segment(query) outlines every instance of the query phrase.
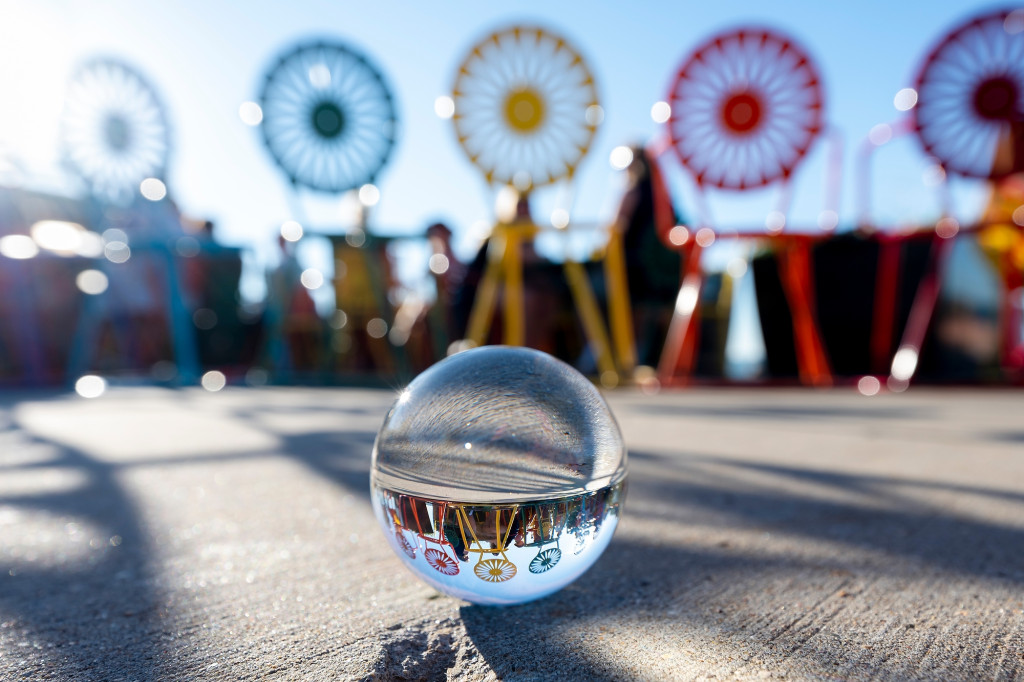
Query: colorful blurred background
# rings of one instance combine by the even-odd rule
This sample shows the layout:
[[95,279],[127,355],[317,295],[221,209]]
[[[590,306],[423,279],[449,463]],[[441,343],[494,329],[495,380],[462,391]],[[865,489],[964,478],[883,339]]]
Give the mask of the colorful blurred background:
[[904,389],[912,382],[1019,384],[1024,366],[1021,326],[1024,211],[1016,137],[1024,106],[1024,13],[961,2],[856,4],[727,2],[701,5],[590,3],[259,3],[183,2],[154,6],[126,2],[78,3],[5,3],[0,41],[0,238],[0,386],[75,386],[82,395],[96,395],[109,382],[200,383],[213,391],[229,383],[399,384],[446,354],[480,343],[522,343],[551,352],[608,387],[632,383],[646,390],[695,382],[850,384],[865,393]]

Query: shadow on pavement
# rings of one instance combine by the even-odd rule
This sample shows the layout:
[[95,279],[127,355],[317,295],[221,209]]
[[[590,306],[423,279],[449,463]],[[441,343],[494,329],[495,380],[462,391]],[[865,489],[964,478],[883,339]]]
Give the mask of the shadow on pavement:
[[1017,432],[999,432],[991,434],[990,438],[995,441],[999,442],[1014,443],[1019,443],[1024,444],[1024,431]]
[[730,420],[794,418],[806,420],[823,419],[834,419],[897,420],[914,418],[921,415],[922,411],[912,407],[829,406],[795,405],[733,404],[716,406],[712,405],[682,405],[651,402],[623,405],[621,409],[624,416],[629,412],[651,416],[724,418]]
[[377,430],[350,428],[344,430],[314,431],[298,433],[284,433],[269,430],[262,425],[262,415],[271,412],[278,416],[289,413],[302,414],[318,411],[357,416],[380,417],[380,409],[337,409],[314,404],[305,404],[287,409],[276,408],[265,410],[237,410],[232,415],[254,428],[269,433],[280,442],[278,454],[288,457],[303,464],[316,474],[345,488],[370,503],[369,476],[372,450]]
[[[774,534],[839,547],[836,551],[797,555],[731,547],[729,542],[686,547],[678,536],[659,542],[648,538],[617,537],[593,569],[563,591],[535,603],[503,608],[464,605],[459,613],[473,643],[502,680],[581,679],[645,679],[643,649],[616,658],[603,638],[614,639],[614,624],[625,620],[652,633],[695,632],[694,641],[722,643],[729,655],[751,648],[764,662],[838,679],[863,676],[866,671],[896,680],[922,675],[921,671],[898,668],[909,660],[895,652],[915,636],[933,642],[937,629],[916,634],[901,627],[875,648],[862,646],[864,632],[841,633],[857,646],[837,647],[813,638],[820,627],[796,624],[811,609],[792,609],[794,600],[823,594],[837,612],[855,601],[856,591],[885,576],[939,575],[937,589],[956,577],[993,586],[1010,595],[1024,586],[1024,563],[1020,559],[1024,531],[925,505],[917,493],[938,488],[1018,506],[1024,517],[1024,496],[1001,491],[909,480],[858,476],[699,457],[671,458],[636,452],[630,456],[648,464],[633,468],[625,515],[634,528],[646,521],[694,526],[704,539],[715,537],[715,524],[721,524],[721,537],[746,532],[748,537]],[[973,642],[962,660],[996,661],[984,642]],[[766,474],[820,487],[811,493],[791,492]],[[1024,661],[1002,660],[1000,674],[1024,674]],[[738,656],[730,675],[755,676]],[[851,490],[861,496],[856,502],[828,500],[829,489],[848,500]],[[695,643],[692,651],[678,651],[680,661],[700,656]],[[757,491],[746,485],[751,473],[759,474]],[[714,465],[712,477],[697,465]],[[755,595],[750,605],[742,594]]]
[[[648,515],[685,519],[687,510],[696,507],[713,511],[726,525],[801,536],[811,540],[835,542],[903,558],[911,558],[946,571],[1024,584],[1024,564],[1019,558],[1024,542],[1024,530],[1010,526],[990,523],[922,501],[925,494],[940,492],[954,495],[961,501],[970,497],[1017,507],[1017,518],[1024,517],[1024,494],[923,480],[855,475],[732,460],[705,458],[672,458],[633,452],[635,459],[656,460],[665,471],[676,470],[674,479],[645,480],[638,493]],[[692,475],[685,475],[690,464],[712,464],[718,476],[735,477],[738,483],[724,487],[699,483],[703,476],[694,465]],[[750,473],[771,476],[758,479],[758,486],[742,486]],[[785,490],[799,485],[804,490],[808,484],[815,486],[802,495]]]
[[335,483],[343,486],[369,503],[370,495],[369,471],[370,455],[375,437],[375,433],[359,432],[315,432],[298,435],[277,435],[281,440],[281,453],[305,465],[315,473]]
[[[17,670],[25,679],[144,680],[160,678],[162,656],[160,598],[152,586],[148,541],[139,524],[138,510],[115,478],[116,469],[93,459],[81,451],[23,434],[14,426],[2,436],[17,441],[17,453],[37,452],[41,457],[20,463],[0,457],[0,512],[7,517],[0,525],[0,637],[12,640],[15,647],[34,647],[31,667]],[[59,470],[70,485],[55,489],[32,486],[34,471],[40,476]],[[25,523],[21,517],[32,514],[33,522]]]

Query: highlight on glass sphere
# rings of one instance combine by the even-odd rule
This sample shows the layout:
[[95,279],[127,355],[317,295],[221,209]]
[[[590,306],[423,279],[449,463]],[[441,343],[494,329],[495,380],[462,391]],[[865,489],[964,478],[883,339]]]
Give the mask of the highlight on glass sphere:
[[449,595],[480,604],[514,604],[537,599],[557,591],[583,574],[606,549],[617,525],[625,492],[627,455],[621,434],[611,411],[594,385],[572,367],[540,351],[506,346],[487,346],[458,353],[428,368],[403,390],[382,424],[374,446],[371,479],[373,509],[390,544],[407,566],[428,584]]

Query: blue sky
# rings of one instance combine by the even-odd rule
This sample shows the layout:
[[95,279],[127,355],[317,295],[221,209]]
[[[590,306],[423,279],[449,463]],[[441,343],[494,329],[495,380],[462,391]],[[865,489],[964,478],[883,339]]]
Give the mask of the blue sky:
[[[675,69],[688,51],[713,32],[745,23],[774,26],[796,37],[812,54],[825,78],[827,118],[845,140],[846,158],[841,222],[850,223],[854,214],[852,183],[853,151],[873,125],[897,118],[892,95],[911,83],[920,58],[934,41],[978,6],[967,2],[659,2],[655,3],[583,2],[341,2],[235,3],[187,0],[170,3],[48,1],[7,3],[0,33],[0,90],[7,96],[0,118],[0,143],[51,186],[72,188],[56,164],[56,131],[64,86],[77,61],[98,54],[116,55],[136,65],[154,84],[168,108],[175,138],[167,186],[186,214],[214,218],[224,241],[240,244],[266,242],[298,206],[322,230],[343,228],[338,201],[304,193],[289,199],[290,188],[261,145],[257,131],[244,125],[237,114],[240,103],[255,98],[270,59],[294,41],[313,36],[337,36],[365,52],[377,63],[396,93],[400,118],[399,146],[378,180],[383,195],[372,222],[386,232],[416,232],[437,217],[461,231],[492,214],[492,195],[456,144],[450,122],[433,114],[434,98],[450,90],[455,70],[472,43],[494,28],[518,21],[535,21],[563,34],[584,54],[597,78],[606,118],[573,188],[573,219],[603,222],[614,208],[622,180],[607,161],[615,145],[649,140],[662,132],[650,117],[650,105],[665,96]],[[914,139],[905,139],[879,151],[877,217],[884,223],[929,219],[937,208],[931,191],[920,182],[925,163]],[[822,202],[824,144],[817,144],[798,175],[791,223],[813,226]],[[735,195],[712,195],[715,218],[722,223],[759,226],[774,200],[764,193],[741,199]],[[666,160],[679,210],[690,213],[689,185],[672,158]],[[538,206],[555,201],[550,191],[537,197]],[[976,204],[967,200],[961,210],[969,213]]]

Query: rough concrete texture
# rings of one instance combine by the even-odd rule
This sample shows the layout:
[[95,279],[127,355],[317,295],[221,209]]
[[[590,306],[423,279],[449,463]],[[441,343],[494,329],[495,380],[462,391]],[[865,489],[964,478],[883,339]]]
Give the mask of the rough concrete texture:
[[609,396],[631,450],[631,480],[623,521],[610,548],[589,573],[553,597],[518,607],[485,609],[440,595],[408,573],[387,546],[369,508],[367,484],[371,442],[394,394],[368,390],[226,389],[220,393],[123,387],[94,400],[40,394],[0,398],[0,680],[101,680],[440,680],[933,679],[1024,679],[1024,393],[1004,391],[921,390],[866,398],[850,390],[700,390],[654,395],[622,391]]

